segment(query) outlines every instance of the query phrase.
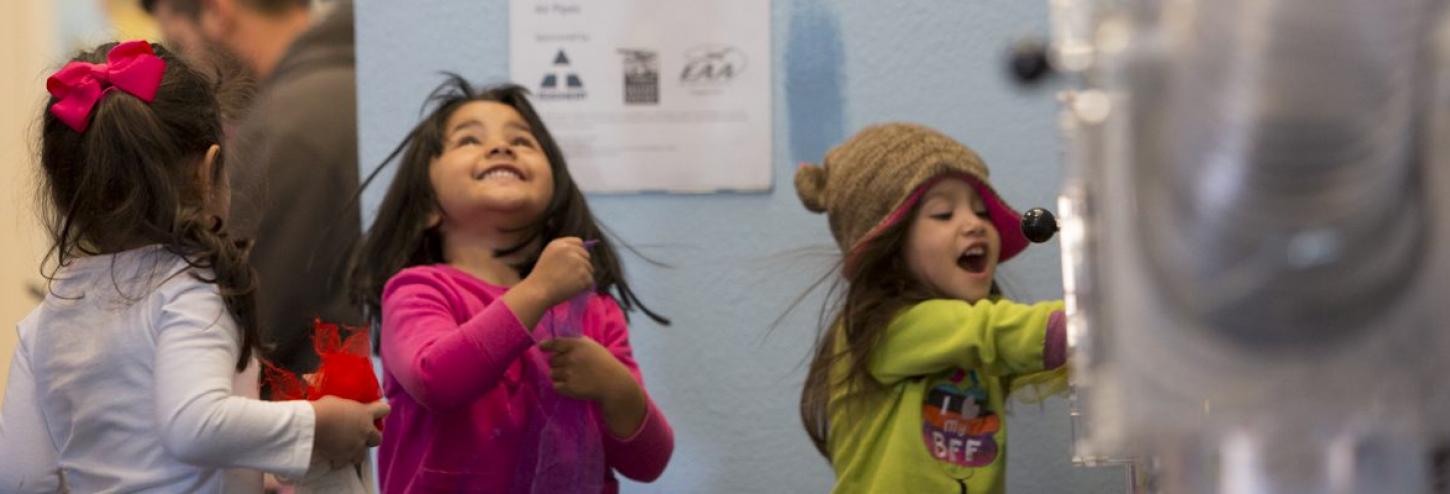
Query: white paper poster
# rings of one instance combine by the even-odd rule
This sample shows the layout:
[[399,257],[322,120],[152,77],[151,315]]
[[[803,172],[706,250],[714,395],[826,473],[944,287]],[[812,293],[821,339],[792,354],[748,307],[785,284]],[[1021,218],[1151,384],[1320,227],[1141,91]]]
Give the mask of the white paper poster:
[[562,148],[574,178],[585,191],[596,192],[767,190],[771,185],[772,114],[769,0],[511,0],[510,67],[512,80],[531,89],[537,110]]

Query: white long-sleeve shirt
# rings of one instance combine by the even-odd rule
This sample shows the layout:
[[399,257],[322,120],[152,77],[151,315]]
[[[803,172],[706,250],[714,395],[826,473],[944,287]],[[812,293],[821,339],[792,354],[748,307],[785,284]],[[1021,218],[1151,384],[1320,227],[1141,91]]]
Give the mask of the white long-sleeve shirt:
[[56,492],[62,484],[72,492],[261,492],[261,471],[298,479],[306,472],[312,452],[315,416],[307,402],[266,402],[257,400],[257,366],[254,360],[244,374],[235,372],[242,339],[215,285],[197,280],[182,259],[155,245],[116,254],[81,258],[61,270],[48,297],[18,325],[19,339],[0,412],[0,492]]

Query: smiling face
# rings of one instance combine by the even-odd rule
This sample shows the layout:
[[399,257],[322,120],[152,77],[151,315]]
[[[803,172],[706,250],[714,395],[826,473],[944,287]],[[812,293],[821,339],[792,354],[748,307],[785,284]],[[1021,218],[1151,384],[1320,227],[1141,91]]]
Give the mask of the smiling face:
[[917,280],[941,296],[973,302],[983,299],[990,293],[1001,248],[1000,234],[991,221],[986,204],[980,196],[966,181],[959,179],[944,179],[936,182],[924,193],[908,231],[903,254],[910,271]]
[[552,197],[554,185],[550,163],[529,125],[515,109],[505,104],[491,101],[473,101],[460,106],[448,119],[444,127],[443,152],[430,164],[429,177],[441,210],[434,219],[445,232],[482,226],[508,230],[526,227],[544,213]]

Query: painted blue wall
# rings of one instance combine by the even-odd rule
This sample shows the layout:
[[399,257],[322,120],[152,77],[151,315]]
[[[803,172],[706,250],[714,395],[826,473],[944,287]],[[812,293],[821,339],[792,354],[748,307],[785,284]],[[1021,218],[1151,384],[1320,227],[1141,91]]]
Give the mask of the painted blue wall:
[[[1004,77],[1002,54],[1013,38],[1046,32],[1046,0],[988,1],[776,0],[772,6],[775,188],[760,194],[590,196],[591,207],[608,227],[655,259],[673,265],[664,269],[627,257],[627,268],[642,298],[674,319],[673,327],[662,328],[641,317],[632,326],[633,341],[649,390],[676,428],[675,457],[661,480],[649,485],[626,484],[627,492],[795,493],[828,491],[832,477],[828,465],[816,454],[799,424],[796,403],[821,298],[818,292],[771,331],[772,322],[832,264],[834,249],[824,217],[808,213],[798,203],[790,180],[799,161],[819,162],[826,150],[866,124],[907,119],[936,127],[972,146],[989,162],[997,189],[1019,209],[1053,204],[1061,172],[1051,92],[1021,91]],[[503,82],[508,76],[508,3],[503,0],[418,0],[406,2],[360,2],[357,12],[361,155],[365,172],[381,161],[418,119],[421,100],[441,80],[436,72],[447,69],[481,82]],[[1054,400],[1041,407],[1019,405],[1009,417],[1009,491],[1020,493],[1123,493],[1122,470],[1073,468],[1069,463],[1069,425],[1064,401]],[[1056,243],[1037,247],[1002,267],[1004,281],[1017,298],[1031,301],[1062,296]],[[368,212],[380,201],[383,187],[377,186],[364,197]]]

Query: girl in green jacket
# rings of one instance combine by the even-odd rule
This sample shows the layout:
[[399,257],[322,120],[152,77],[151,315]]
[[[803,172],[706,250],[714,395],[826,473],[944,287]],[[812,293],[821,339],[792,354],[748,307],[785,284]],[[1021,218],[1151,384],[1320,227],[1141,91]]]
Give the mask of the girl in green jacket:
[[842,252],[843,297],[832,323],[821,332],[801,399],[802,418],[816,446],[831,462],[838,478],[833,492],[999,493],[1004,491],[1006,430],[1002,415],[1006,395],[1027,384],[1065,385],[1066,340],[1062,301],[1025,305],[1002,299],[994,280],[997,265],[1021,252],[1028,244],[1020,229],[1020,217],[990,186],[987,167],[973,151],[939,132],[913,124],[887,124],[867,128],[828,153],[822,166],[802,165],[795,177],[796,190],[807,210],[827,214],[832,233]]

